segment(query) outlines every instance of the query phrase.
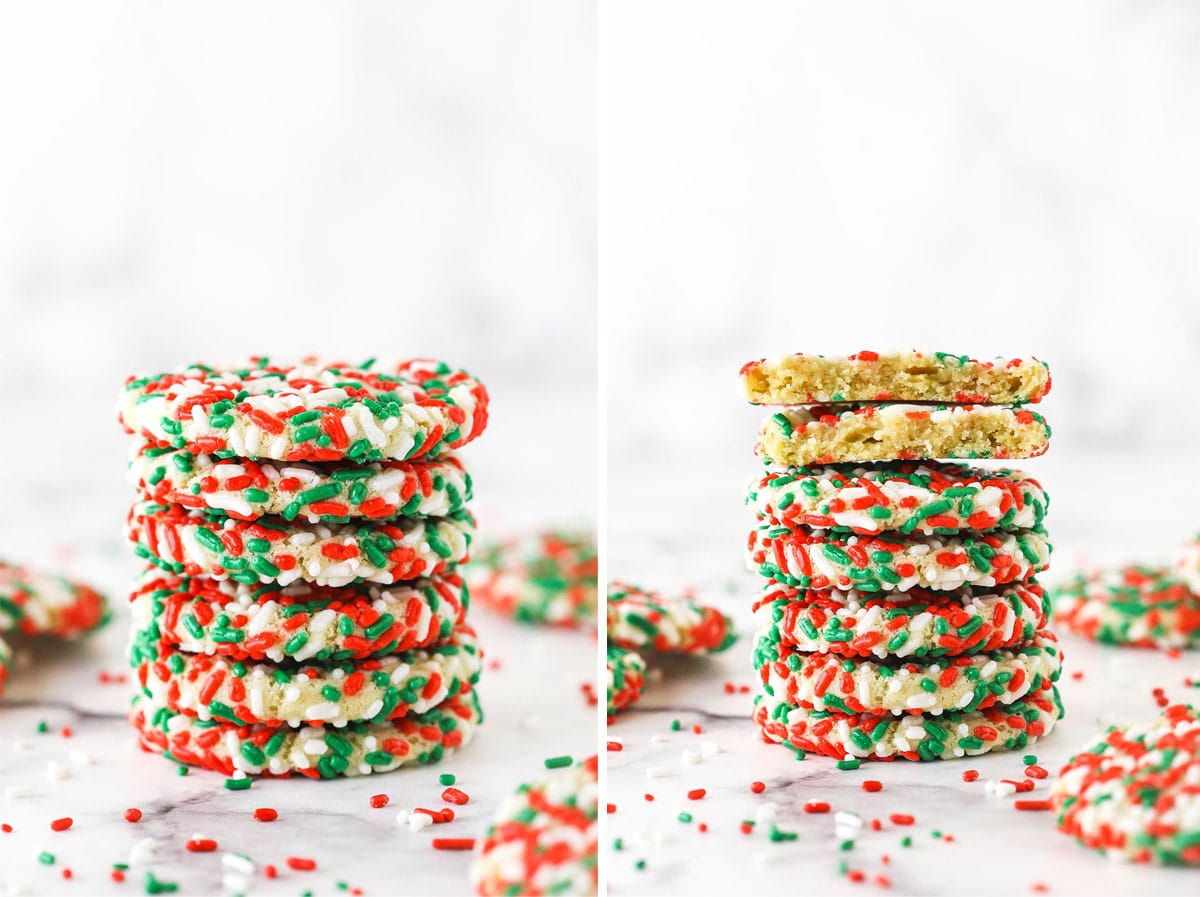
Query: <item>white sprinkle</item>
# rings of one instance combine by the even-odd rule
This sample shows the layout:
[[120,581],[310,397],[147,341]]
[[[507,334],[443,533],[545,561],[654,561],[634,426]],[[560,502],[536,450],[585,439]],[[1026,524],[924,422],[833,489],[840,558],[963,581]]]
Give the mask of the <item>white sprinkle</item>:
[[90,754],[80,749],[75,748],[68,751],[68,758],[72,764],[79,767],[90,766],[93,762]]
[[408,816],[408,823],[412,831],[420,831],[433,824],[433,817],[426,813],[414,812]]
[[702,762],[702,756],[701,752],[691,749],[684,749],[682,752],[682,758],[685,765],[696,765]]
[[158,844],[156,839],[148,837],[140,840],[134,844],[130,851],[129,858],[129,865],[144,865],[152,862],[156,855]]
[[47,763],[46,772],[48,778],[53,781],[59,781],[67,779],[71,776],[71,770],[65,766],[53,760]]
[[659,733],[661,734],[654,734],[651,738],[651,745],[659,745],[668,743],[670,739],[666,735]]
[[37,792],[34,786],[21,784],[23,785],[12,785],[4,787],[4,795],[9,800],[25,798],[35,796]]
[[758,806],[755,815],[755,819],[757,823],[771,822],[775,820],[777,815],[778,805],[772,801],[768,801]]
[[713,756],[721,753],[723,749],[718,742],[709,740],[701,741],[701,751],[706,755]]
[[225,853],[222,857],[222,865],[226,868],[244,875],[249,875],[254,873],[256,869],[255,863],[248,857],[244,855],[235,853]]
[[664,766],[651,766],[646,768],[646,777],[651,779],[656,778],[667,777],[675,775],[675,771],[672,767]]

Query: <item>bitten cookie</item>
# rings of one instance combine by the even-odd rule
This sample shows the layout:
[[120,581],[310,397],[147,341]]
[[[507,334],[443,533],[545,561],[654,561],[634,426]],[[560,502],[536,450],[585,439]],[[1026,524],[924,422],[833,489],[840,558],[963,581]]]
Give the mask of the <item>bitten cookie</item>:
[[0,562],[0,632],[11,631],[28,636],[47,636],[66,639],[78,637],[103,625],[109,620],[110,612],[105,597],[89,586],[55,575],[43,573],[21,565]]
[[463,511],[472,494],[471,478],[455,456],[412,462],[393,461],[334,467],[303,462],[282,463],[164,450],[142,445],[129,463],[129,476],[144,501],[162,505],[173,504],[192,509],[216,510],[245,521],[268,515],[316,522],[344,522],[352,519],[387,520],[397,517],[449,517]]
[[837,463],[946,458],[951,459],[1000,459],[1036,457],[1047,451],[1051,430],[1041,415],[1022,407],[982,405],[933,406],[893,403],[785,408],[763,420],[757,452],[769,463],[794,466]]
[[770,469],[751,485],[746,501],[762,519],[786,526],[802,525],[871,535],[890,530],[905,534],[945,534],[968,530],[978,531],[1026,529],[1041,526],[1050,501],[1039,483],[1021,472],[1007,469],[985,470],[952,463],[906,461],[880,464]]
[[974,711],[944,713],[939,718],[917,713],[898,717],[810,710],[790,705],[771,695],[758,694],[753,715],[765,741],[782,744],[793,750],[838,758],[934,760],[980,755],[994,751],[1023,749],[1051,732],[1063,711],[1057,688],[1009,705]]
[[593,756],[579,764],[549,771],[537,781],[523,785],[500,804],[487,831],[471,868],[471,879],[479,894],[491,897],[520,894],[596,895],[598,886],[598,757]]
[[914,351],[887,353],[863,351],[846,357],[794,354],[747,363],[740,371],[740,384],[745,398],[753,404],[784,405],[870,401],[932,402],[952,404],[1016,404],[1039,401],[1051,389],[1051,376],[1045,363],[1033,358],[1000,359],[981,361],[945,353],[922,353]]
[[238,771],[247,775],[288,776],[295,774],[324,779],[389,771],[402,766],[439,762],[446,752],[468,744],[483,717],[473,692],[445,702],[424,714],[411,715],[381,723],[352,723],[341,729],[321,726],[288,727],[246,726],[202,721],[179,713],[138,694],[129,715],[144,750],[162,754],[174,762],[206,768],[231,776]]
[[1151,723],[1109,728],[1066,764],[1051,791],[1051,801],[1057,813],[1058,828],[1086,846],[1118,858],[1143,863],[1200,865],[1200,716],[1194,706],[1179,704],[1170,706]]
[[646,663],[638,653],[610,643],[607,647],[606,688],[606,701],[607,713],[610,720],[620,711],[639,700],[645,687]]
[[1056,640],[1051,632],[1040,631],[1031,643],[1017,648],[919,662],[853,661],[831,654],[807,654],[782,646],[770,631],[758,640],[753,659],[765,692],[790,705],[817,710],[830,710],[847,714],[898,715],[917,712],[937,717],[945,713],[981,710],[996,705],[1008,705],[1053,687],[1061,675],[1062,657]]
[[1103,643],[1167,649],[1200,646],[1200,599],[1165,568],[1133,564],[1122,567],[1079,574],[1053,590],[1054,619],[1077,634]]
[[526,623],[569,627],[594,626],[596,620],[598,555],[595,534],[548,531],[488,545],[475,553],[471,562],[464,570],[472,597],[478,602],[504,615]]
[[720,652],[732,645],[736,638],[731,620],[715,608],[701,604],[683,596],[666,596],[620,582],[610,582],[606,607],[608,638],[610,642],[632,650],[654,650],[673,653],[706,654]]
[[1034,530],[954,536],[848,535],[799,527],[794,529],[763,523],[749,535],[746,558],[750,570],[768,578],[794,587],[819,589],[829,588],[904,592],[917,587],[948,591],[966,586],[991,587],[1025,580],[1047,567],[1052,549],[1044,533]]
[[469,692],[479,678],[483,661],[474,632],[464,623],[446,644],[376,659],[329,664],[280,667],[273,664],[249,664],[224,658],[160,648],[143,634],[133,633],[130,654],[137,681],[151,702],[205,721],[214,720],[242,725],[292,726],[323,724],[341,728],[352,722],[377,722],[425,712],[455,696]]
[[367,462],[433,456],[465,445],[483,432],[487,422],[488,395],[482,383],[438,361],[417,358],[385,367],[369,362],[357,365],[322,362],[312,357],[297,364],[273,364],[266,357],[218,370],[197,364],[172,372],[129,378],[118,402],[119,420],[129,433],[139,435],[155,447],[256,459]]
[[135,504],[128,514],[126,532],[136,554],[167,572],[190,576],[206,576],[248,583],[277,583],[284,586],[301,579],[324,586],[342,586],[357,580],[390,583],[450,572],[467,557],[475,529],[470,512],[447,518],[400,518],[390,523],[324,525],[282,521],[265,518],[251,522],[143,502]]
[[237,660],[337,661],[378,657],[447,641],[454,627],[464,620],[468,597],[462,579],[454,574],[390,585],[355,583],[335,588],[317,586],[298,581],[286,587],[173,576],[151,568],[145,573],[129,600],[134,630],[145,634],[154,643],[196,654],[219,654]]
[[771,630],[782,645],[804,651],[834,654],[845,657],[944,657],[1009,648],[1032,641],[1035,632],[1045,626],[1050,606],[1043,588],[1031,581],[992,589],[962,589],[947,591],[911,589],[904,593],[845,590],[802,590],[769,581],[753,605],[760,634]]

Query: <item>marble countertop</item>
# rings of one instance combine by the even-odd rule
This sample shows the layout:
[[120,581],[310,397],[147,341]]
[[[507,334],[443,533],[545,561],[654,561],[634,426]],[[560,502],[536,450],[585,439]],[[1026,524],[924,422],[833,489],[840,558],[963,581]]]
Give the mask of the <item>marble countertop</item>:
[[[712,460],[702,471],[683,463],[677,469],[633,468],[610,478],[609,573],[662,590],[692,585],[700,596],[734,616],[741,638],[725,653],[712,658],[653,658],[653,674],[642,700],[607,728],[624,749],[608,752],[609,848],[611,894],[841,894],[881,892],[885,875],[890,892],[921,895],[1030,894],[1044,886],[1048,894],[1195,894],[1195,870],[1129,866],[1109,861],[1058,832],[1050,812],[1021,812],[984,789],[988,779],[1024,778],[1023,751],[929,764],[901,762],[865,764],[857,771],[838,771],[832,761],[814,755],[800,763],[781,747],[763,743],[749,718],[755,681],[749,658],[752,625],[749,607],[757,578],[740,569],[742,537],[752,522],[732,494],[745,474]],[[1151,691],[1161,686],[1172,700],[1200,701],[1200,689],[1185,685],[1185,679],[1200,680],[1200,651],[1179,656],[1099,646],[1060,632],[1066,667],[1060,685],[1067,714],[1049,737],[1028,749],[1051,774],[1107,724],[1151,718],[1159,712]],[[1186,477],[1150,535],[1096,504],[1103,497],[1089,486],[1101,472],[1131,468],[1118,458],[1064,452],[1026,465],[1053,494],[1049,528],[1055,543],[1055,570],[1061,576],[1082,558],[1110,559],[1172,549],[1170,535],[1187,533],[1199,477]],[[773,802],[778,829],[798,834],[794,841],[771,843],[764,823],[747,836],[739,826]],[[851,850],[840,850],[834,815],[837,811],[856,813],[867,822]],[[671,526],[646,511],[665,494],[673,497]],[[807,814],[802,806],[811,799],[830,803],[830,814]],[[897,826],[887,820],[894,813],[913,815],[913,826]],[[883,790],[872,794],[860,788],[866,778],[883,782]],[[979,771],[979,781],[965,784],[960,775],[969,768]],[[857,884],[841,872],[842,863],[864,876]],[[1038,783],[1032,799],[1047,795],[1049,780]],[[690,801],[687,791],[703,788],[705,797]],[[755,780],[766,784],[762,795],[749,790]],[[881,831],[871,830],[871,819],[881,819]]]
[[[545,757],[566,754],[581,758],[595,752],[596,712],[581,687],[595,678],[595,642],[590,634],[537,630],[494,617],[479,606],[472,613],[488,662],[479,689],[486,720],[474,742],[442,763],[356,779],[326,781],[258,780],[248,791],[226,791],[222,775],[195,769],[181,777],[174,764],[139,750],[124,717],[131,685],[110,680],[126,672],[123,651],[127,628],[120,597],[131,562],[112,548],[61,554],[59,562],[104,588],[116,599],[116,620],[100,634],[67,650],[39,645],[15,669],[0,707],[0,821],[14,830],[0,834],[0,894],[125,894],[142,891],[148,870],[162,881],[179,883],[179,893],[334,894],[360,889],[363,894],[470,894],[467,876],[470,853],[433,850],[432,837],[479,837],[501,798],[540,772]],[[455,773],[458,786],[471,796],[452,822],[415,831],[396,817],[417,807],[443,808],[439,774]],[[132,867],[124,885],[111,880],[112,864],[128,862],[135,844],[150,837],[158,843],[153,862]],[[222,866],[224,853],[246,853],[260,870],[247,878]],[[184,842],[197,835],[218,840],[216,853],[189,853]],[[293,871],[284,864],[289,855],[315,859],[316,871]],[[254,821],[252,811],[265,805],[279,810],[279,820],[269,824]],[[69,831],[53,832],[49,823],[66,815],[75,821]],[[391,798],[388,807],[373,810],[368,798],[382,792]],[[32,797],[5,797],[9,786],[33,788]],[[142,821],[132,825],[122,817],[129,806],[142,810]],[[266,863],[280,870],[273,881],[262,876]],[[37,861],[43,851],[55,856],[52,866]]]

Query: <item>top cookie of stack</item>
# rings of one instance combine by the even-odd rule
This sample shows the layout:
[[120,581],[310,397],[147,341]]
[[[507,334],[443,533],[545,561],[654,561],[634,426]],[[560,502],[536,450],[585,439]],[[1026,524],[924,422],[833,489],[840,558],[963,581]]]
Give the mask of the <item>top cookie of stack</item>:
[[466,589],[455,569],[468,558],[475,522],[466,508],[472,481],[452,451],[479,436],[487,425],[488,394],[480,382],[437,361],[411,360],[388,367],[323,363],[313,358],[285,366],[255,357],[247,364],[218,369],[195,365],[170,373],[128,379],[117,409],[122,426],[140,439],[129,467],[139,495],[128,516],[127,535],[149,567],[131,596],[135,626],[129,652],[142,688],[132,717],[145,747],[230,774],[350,775],[390,769],[407,762],[431,762],[468,739],[481,716],[472,687],[482,664],[474,633],[465,623]]
[[1029,458],[1045,452],[1051,431],[1041,416],[1023,406],[1041,399],[1051,386],[1047,367],[1033,358],[984,362],[947,354],[861,352],[845,358],[797,355],[748,363],[741,371],[742,392],[753,404],[786,405],[763,422],[757,452],[769,466],[748,491],[759,522],[747,545],[747,565],[768,580],[755,605],[758,630],[753,661],[762,681],[754,716],[767,740],[834,756],[851,766],[859,758],[937,759],[1019,747],[1050,730],[1062,711],[1055,688],[1062,661],[1053,634],[1044,630],[1047,607],[1035,575],[1047,567],[1051,548],[1042,526],[1049,499],[1037,481],[1014,469],[987,470],[937,459]]
[[865,351],[843,358],[797,355],[748,363],[741,369],[740,380],[745,397],[753,404],[790,406],[764,420],[759,451],[770,462],[797,465],[923,458],[998,459],[1038,456],[1046,450],[1051,430],[1042,417],[1021,405],[1040,401],[1052,383],[1046,364],[1031,358],[983,362],[943,353],[924,354],[913,351],[888,355]]

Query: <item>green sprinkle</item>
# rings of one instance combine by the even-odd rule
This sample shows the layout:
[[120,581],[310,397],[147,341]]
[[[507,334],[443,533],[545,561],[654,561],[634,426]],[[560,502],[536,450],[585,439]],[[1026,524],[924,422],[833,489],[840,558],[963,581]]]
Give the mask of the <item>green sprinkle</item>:
[[563,755],[547,758],[544,761],[545,768],[554,769],[570,766],[573,762],[573,758],[569,755]]
[[252,785],[252,779],[248,777],[237,779],[230,778],[225,780],[224,785],[225,789],[232,791],[242,791],[250,789]]

